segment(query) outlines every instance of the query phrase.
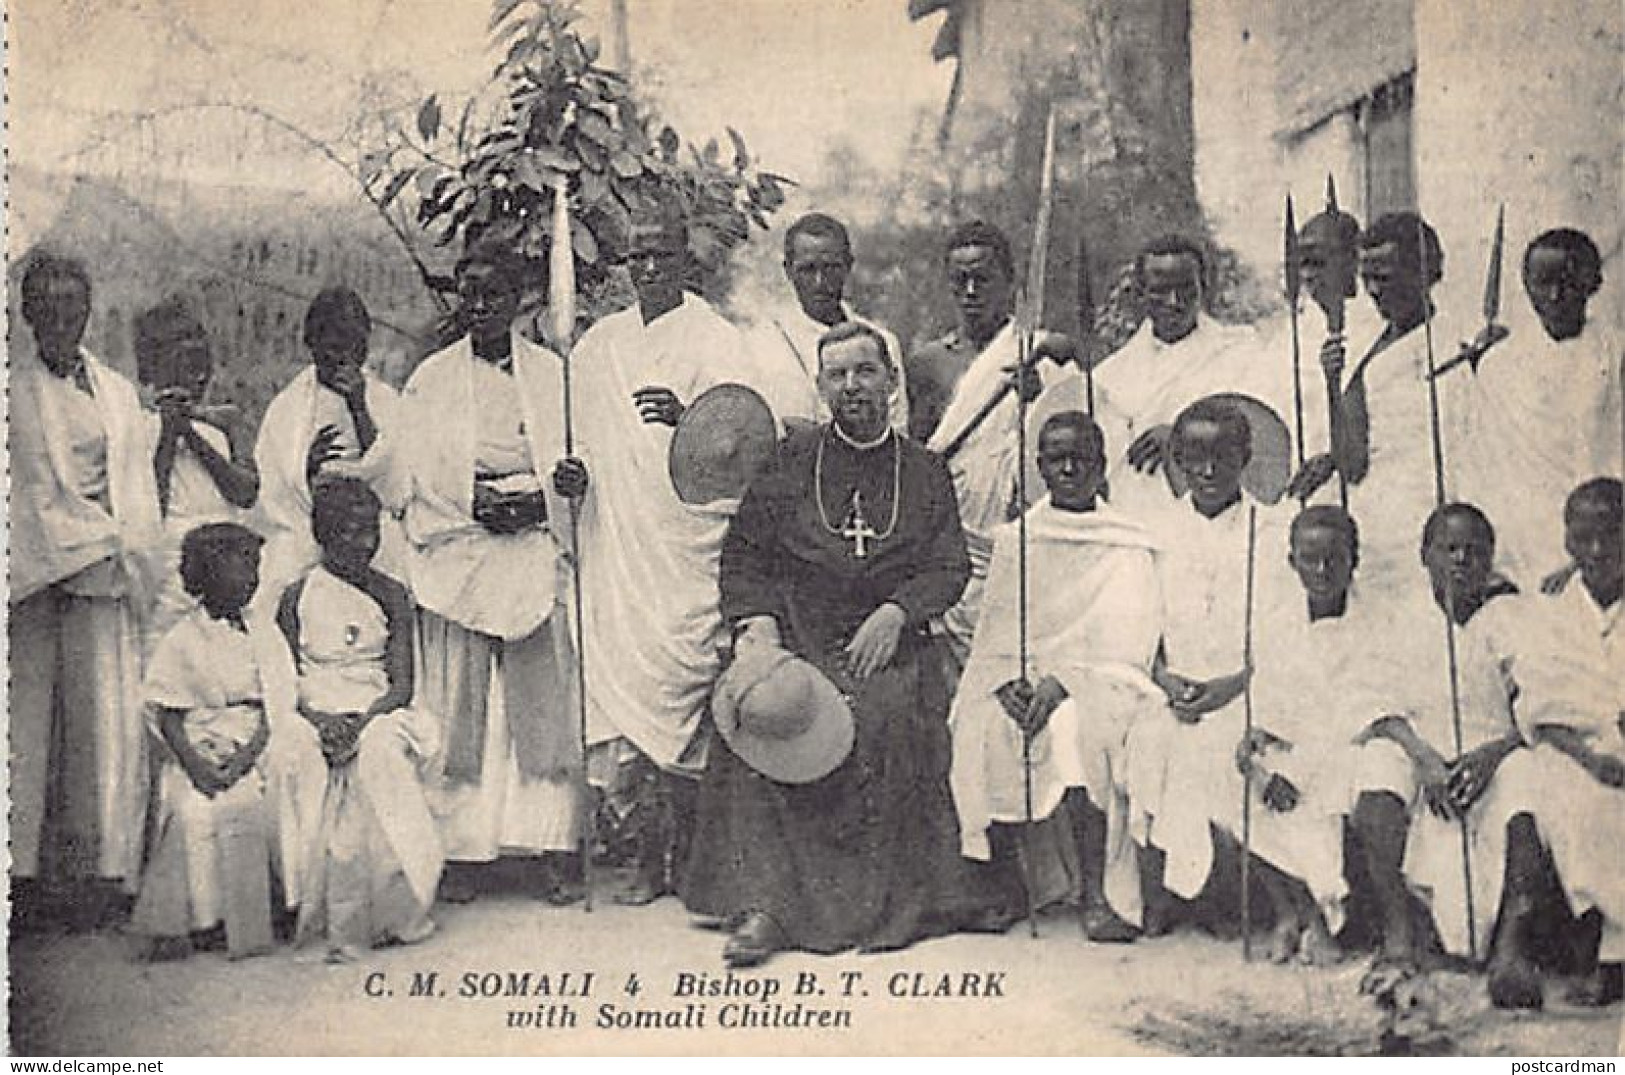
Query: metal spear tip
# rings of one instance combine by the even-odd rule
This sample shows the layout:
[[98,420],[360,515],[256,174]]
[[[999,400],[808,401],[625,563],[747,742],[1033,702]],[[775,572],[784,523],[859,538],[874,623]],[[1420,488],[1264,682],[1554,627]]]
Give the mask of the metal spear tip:
[[1291,194],[1287,192],[1286,197],[1283,244],[1284,249],[1283,258],[1286,294],[1289,302],[1295,306],[1301,291],[1301,269],[1294,206]]

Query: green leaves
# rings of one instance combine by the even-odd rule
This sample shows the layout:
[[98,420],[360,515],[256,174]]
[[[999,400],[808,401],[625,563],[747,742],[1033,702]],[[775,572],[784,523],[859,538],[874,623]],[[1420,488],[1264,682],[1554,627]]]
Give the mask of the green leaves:
[[383,207],[402,199],[408,187],[414,191],[416,225],[438,244],[465,242],[475,235],[495,236],[538,264],[545,261],[552,245],[554,191],[562,186],[569,196],[571,243],[580,283],[586,289],[626,289],[612,271],[625,240],[632,208],[656,198],[676,201],[689,220],[691,253],[705,276],[715,279],[733,252],[784,203],[785,177],[758,171],[742,132],[726,127],[726,142],[684,147],[684,140],[642,101],[623,75],[597,66],[603,46],[574,29],[578,16],[573,0],[492,0],[489,23],[491,48],[499,58],[486,91],[463,103],[443,103],[436,94],[418,104],[411,128],[401,128],[392,143],[364,155],[358,170]]

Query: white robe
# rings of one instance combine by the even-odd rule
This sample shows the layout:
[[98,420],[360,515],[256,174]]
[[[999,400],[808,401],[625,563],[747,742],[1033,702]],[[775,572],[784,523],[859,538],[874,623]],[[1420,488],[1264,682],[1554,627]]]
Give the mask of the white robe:
[[[1194,898],[1206,883],[1213,862],[1210,822],[1239,833],[1243,783],[1234,763],[1235,748],[1245,730],[1244,697],[1190,725],[1180,722],[1166,704],[1132,727],[1128,743],[1129,796],[1135,840],[1166,852],[1165,885],[1181,898]],[[1245,497],[1212,520],[1205,519],[1185,500],[1171,500],[1152,518],[1161,554],[1158,560],[1163,605],[1161,633],[1169,670],[1197,681],[1232,675],[1244,668],[1249,512],[1257,508],[1255,572],[1284,561],[1284,527],[1274,513]]]
[[[830,412],[819,391],[817,380],[819,365],[818,342],[831,328],[809,316],[799,305],[785,307],[764,317],[750,332],[751,342],[764,371],[769,374],[767,401],[780,422],[798,419],[815,425],[830,421]],[[898,384],[889,406],[890,422],[895,430],[906,433],[908,428],[909,408],[900,344],[895,335],[882,326],[858,315],[843,303],[842,311],[846,321],[865,325],[876,330],[885,340],[898,378]]]
[[339,427],[343,458],[328,464],[325,472],[356,477],[368,482],[382,502],[379,552],[374,562],[379,570],[409,586],[409,557],[396,515],[403,495],[395,459],[397,434],[403,440],[411,434],[398,426],[398,393],[370,371],[365,372],[367,407],[378,435],[366,453],[360,453],[354,425],[343,399],[317,382],[314,367],[306,367],[272,400],[263,417],[255,454],[261,482],[257,510],[258,527],[267,541],[262,556],[261,584],[255,603],[276,602],[283,590],[321,560],[310,526],[311,498],[305,474],[306,454],[318,431],[327,424]]
[[[1133,337],[1095,370],[1096,418],[1107,440],[1107,477],[1114,505],[1135,514],[1168,498],[1169,488],[1162,470],[1151,476],[1139,474],[1127,462],[1127,452],[1137,437],[1156,426],[1171,425],[1186,406],[1217,392],[1242,392],[1278,405],[1271,395],[1281,380],[1273,367],[1281,365],[1276,356],[1263,353],[1258,336],[1250,327],[1221,324],[1203,315],[1194,331],[1173,345],[1159,341],[1148,318]],[[1290,410],[1284,413],[1290,428]],[[1068,375],[1081,381],[1081,373]]]
[[[145,683],[147,704],[185,711],[184,726],[194,746],[210,735],[210,723],[220,723],[222,738],[246,741],[251,735],[234,734],[228,725],[241,717],[232,711],[251,701],[258,702],[269,725],[268,743],[252,771],[225,794],[237,801],[228,804],[198,792],[168,750],[161,774],[156,845],[161,849],[173,838],[182,850],[191,928],[204,929],[220,921],[224,898],[217,814],[262,804],[270,834],[272,859],[283,884],[286,906],[297,907],[301,901],[305,843],[314,833],[320,810],[320,786],[327,776],[313,730],[295,711],[291,664],[285,642],[271,622],[250,616],[246,633],[213,618],[196,606],[165,635],[154,652]],[[172,869],[177,865],[165,856],[148,867]],[[153,734],[157,736],[156,712],[149,712]]]
[[[1351,340],[1343,383],[1345,394],[1363,364],[1369,419],[1369,469],[1363,480],[1349,487],[1349,509],[1361,526],[1361,577],[1369,597],[1385,601],[1410,590],[1426,591],[1426,578],[1419,560],[1420,539],[1426,519],[1437,505],[1430,411],[1426,333],[1420,325],[1364,363],[1364,359],[1377,339]],[[1470,374],[1463,365],[1438,378],[1445,500],[1456,497],[1466,410],[1465,393]],[[1444,320],[1435,317],[1432,329],[1435,369],[1455,355],[1455,338]]]
[[1570,491],[1593,476],[1621,474],[1620,345],[1603,324],[1589,323],[1579,338],[1554,342],[1530,313],[1514,325],[1512,336],[1487,353],[1471,380],[1468,437],[1462,451],[1461,494],[1484,510],[1497,530],[1497,561],[1527,590],[1535,590],[1542,578],[1569,560],[1563,545],[1563,507]]
[[[196,604],[196,599],[186,593],[178,575],[182,544],[187,532],[199,526],[214,523],[243,523],[249,514],[228,501],[195,453],[183,446],[176,453],[171,473],[168,505],[163,517],[163,536],[160,546],[160,583],[154,615],[148,626],[148,637],[154,643]],[[201,437],[223,456],[230,458],[230,441],[225,431],[206,423],[195,420],[193,427]],[[146,417],[147,454],[149,461],[155,453],[162,420],[155,412],[147,412]]]
[[1625,673],[1625,602],[1616,601],[1608,610],[1600,609],[1577,577],[1556,597],[1530,598],[1529,607],[1539,611],[1519,623],[1512,671],[1521,691],[1516,712],[1518,730],[1534,745],[1533,813],[1542,838],[1549,847],[1574,913],[1597,908],[1604,917],[1600,957],[1603,961],[1625,961],[1625,870],[1620,869],[1620,849],[1625,846],[1625,789],[1606,787],[1551,745],[1539,744],[1536,731],[1541,724],[1563,724],[1577,729],[1590,740],[1591,749],[1625,759]]
[[134,385],[87,352],[81,352],[91,389],[90,402],[105,438],[104,481],[106,508],[76,488],[78,467],[60,433],[70,425],[61,413],[82,400],[71,379],[57,378],[37,358],[19,357],[11,373],[11,498],[9,506],[10,600],[13,604],[110,556],[118,559],[133,589],[134,607],[143,612],[154,598],[161,525],[155,479],[145,433],[145,417]]
[[[477,783],[432,778],[432,794],[448,859],[461,862],[488,862],[504,852],[533,853],[575,847],[578,817],[577,782],[569,773],[530,777],[519,771],[509,723],[531,714],[508,714],[510,662],[502,657],[510,645],[528,647],[572,680],[570,688],[527,699],[542,719],[575,727],[578,718],[570,638],[569,504],[551,491],[550,471],[564,452],[562,359],[515,333],[511,375],[475,357],[466,337],[423,361],[408,383],[402,402],[403,428],[419,431],[402,450],[406,489],[405,530],[413,552],[412,573],[416,601],[446,624],[425,624],[420,634],[421,696],[444,724],[468,715],[450,712],[460,702],[480,706],[475,718],[484,721],[484,746]],[[480,468],[541,485],[548,505],[548,526],[514,535],[493,535],[472,519],[473,477]],[[460,681],[460,669],[477,662],[490,671],[488,690],[475,702]]]
[[1267,778],[1254,781],[1251,808],[1252,852],[1287,874],[1305,883],[1333,932],[1340,928],[1347,888],[1344,878],[1343,819],[1353,808],[1359,748],[1354,740],[1380,713],[1384,673],[1383,647],[1392,636],[1393,623],[1354,585],[1343,616],[1309,621],[1304,593],[1295,580],[1289,591],[1267,599],[1255,618],[1258,625],[1253,691],[1256,726],[1284,740],[1287,745],[1266,750],[1258,757],[1263,770],[1288,778],[1300,793],[1296,808],[1284,813],[1272,810],[1262,799]]
[[[134,385],[87,353],[83,355],[90,396],[31,357],[19,357],[11,372],[9,525],[12,814],[14,869],[18,876],[36,877],[47,797],[57,780],[69,781],[57,824],[80,840],[93,841],[95,862],[80,864],[101,877],[134,882],[139,872],[149,781],[140,687],[143,636],[158,586],[161,527],[154,474],[143,431],[143,416]],[[72,760],[62,760],[52,731],[59,721],[79,748]]]
[[[1329,334],[1325,312],[1306,295],[1299,301],[1299,364],[1303,410],[1303,454],[1305,459],[1331,451],[1328,392],[1318,355]],[[1295,395],[1292,362],[1291,318],[1284,309],[1258,326],[1258,369],[1269,374],[1258,397],[1272,406],[1296,438]],[[1375,338],[1383,325],[1379,316],[1365,299],[1353,299],[1346,304],[1344,338],[1363,341]],[[1316,494],[1311,503],[1336,503],[1338,484],[1335,477]],[[1295,445],[1292,463],[1295,470],[1298,462]]]
[[[1125,746],[1131,724],[1161,707],[1162,695],[1148,676],[1158,637],[1160,609],[1152,539],[1144,529],[1106,506],[1089,513],[1060,512],[1046,498],[1031,508],[1028,518],[1028,576],[1029,682],[1053,675],[1069,693],[1032,744],[1033,818],[1040,821],[1055,812],[1068,788],[1084,788],[1107,816],[1106,897],[1119,915],[1138,925],[1141,911],[1137,868],[1129,838]],[[954,743],[951,783],[960,822],[962,852],[984,862],[991,855],[987,831],[992,823],[1026,821],[1022,733],[995,696],[1002,684],[1021,677],[1019,642],[1018,528],[1008,523],[998,533],[976,637],[949,718]]]
[[[1512,700],[1515,695],[1508,658],[1508,639],[1527,610],[1527,599],[1511,596],[1494,598],[1454,632],[1460,721],[1459,749],[1452,701],[1445,618],[1425,584],[1389,605],[1386,632],[1368,648],[1365,663],[1379,672],[1359,695],[1367,725],[1383,716],[1401,716],[1445,761],[1513,732]],[[1461,824],[1436,818],[1421,797],[1412,761],[1396,743],[1384,738],[1369,741],[1354,762],[1354,792],[1388,791],[1403,799],[1412,811],[1404,869],[1408,878],[1430,910],[1448,952],[1485,954],[1499,903],[1506,848],[1505,827],[1525,793],[1526,751],[1516,752],[1502,764],[1488,790],[1468,814],[1466,828],[1473,880],[1473,921],[1477,936],[1469,933]]]
[[[562,362],[555,354],[514,334],[511,376],[475,357],[466,337],[423,361],[407,384],[401,407],[403,427],[414,432],[399,451],[406,485],[405,531],[414,554],[410,565],[414,596],[422,606],[465,627],[505,639],[520,639],[532,633],[567,603],[569,575],[564,557],[569,537],[569,503],[553,493],[549,472],[564,453]],[[499,434],[530,450],[515,460],[544,492],[548,511],[548,526],[513,535],[493,535],[472,518],[474,475],[483,444],[495,451]],[[519,426],[485,433],[499,412]]]
[[[941,617],[941,625],[956,653],[967,654],[975,632],[992,551],[994,531],[1007,522],[1017,488],[1019,459],[1017,395],[1010,391],[948,460],[971,561],[972,575],[960,600]],[[926,447],[943,453],[970,425],[985,404],[1001,390],[1009,369],[1018,362],[1018,342],[1013,322],[1008,322],[977,356],[961,376]]]
[[[433,901],[441,870],[442,849],[419,775],[438,751],[436,716],[415,704],[374,716],[358,737],[356,755],[347,765],[327,770],[321,822],[300,850],[308,890],[300,931],[302,939],[325,933],[330,943],[372,944],[416,925]],[[391,688],[385,663],[389,631],[387,616],[374,598],[319,567],[307,574],[299,597],[299,659],[297,689],[300,704],[311,710],[332,713],[366,712]]]
[[589,746],[624,738],[662,768],[697,772],[704,761],[695,734],[720,663],[718,648],[723,633],[718,601],[720,546],[736,501],[690,507],[678,498],[667,471],[672,428],[643,422],[632,399],[635,389],[665,386],[687,405],[716,384],[760,382],[739,332],[702,299],[686,294],[683,303],[646,326],[637,307],[599,320],[579,341],[572,356],[579,455],[590,472],[590,487],[582,505],[580,529]]

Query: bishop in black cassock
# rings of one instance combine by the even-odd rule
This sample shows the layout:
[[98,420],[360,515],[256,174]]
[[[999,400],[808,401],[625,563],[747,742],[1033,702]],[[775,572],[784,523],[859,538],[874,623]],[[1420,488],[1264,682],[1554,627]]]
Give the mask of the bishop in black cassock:
[[827,953],[853,948],[890,949],[948,931],[1009,922],[992,900],[993,880],[961,857],[949,785],[948,693],[926,624],[958,600],[971,570],[948,469],[942,459],[887,427],[884,390],[895,381],[895,366],[874,334],[845,325],[821,342],[821,388],[830,399],[833,422],[791,436],[750,486],[722,547],[720,587],[723,618],[737,628],[768,630],[833,681],[852,707],[856,732],[851,754],[830,775],[808,784],[782,784],[752,769],[720,739],[715,741],[700,792],[697,826],[683,894],[689,910],[739,925],[726,955],[734,965],[756,964],[780,947]]

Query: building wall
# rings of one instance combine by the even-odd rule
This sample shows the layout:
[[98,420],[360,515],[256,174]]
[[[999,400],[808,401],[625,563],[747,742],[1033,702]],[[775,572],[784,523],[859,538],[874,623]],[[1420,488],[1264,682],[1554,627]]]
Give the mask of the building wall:
[[1417,161],[1422,208],[1439,229],[1447,254],[1446,296],[1451,308],[1477,313],[1497,205],[1506,204],[1507,266],[1503,304],[1522,303],[1515,266],[1528,240],[1546,228],[1565,224],[1587,230],[1603,250],[1617,318],[1621,275],[1622,143],[1620,117],[1625,114],[1624,7],[1616,0],[1568,0],[1552,4],[1508,3],[1493,0],[1416,0],[1418,54]]
[[1373,205],[1368,163],[1369,99],[1374,90],[1404,75],[1415,63],[1408,0],[1217,0],[1194,0],[1191,23],[1191,60],[1196,182],[1200,200],[1217,242],[1231,249],[1260,280],[1279,286],[1285,195],[1292,194],[1299,223],[1322,208],[1328,174],[1335,179],[1340,205],[1367,220]]

